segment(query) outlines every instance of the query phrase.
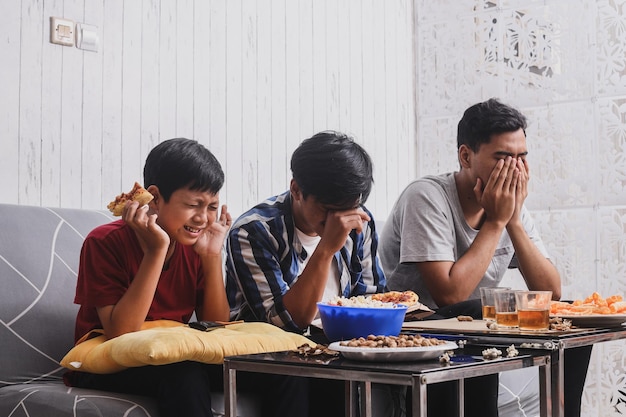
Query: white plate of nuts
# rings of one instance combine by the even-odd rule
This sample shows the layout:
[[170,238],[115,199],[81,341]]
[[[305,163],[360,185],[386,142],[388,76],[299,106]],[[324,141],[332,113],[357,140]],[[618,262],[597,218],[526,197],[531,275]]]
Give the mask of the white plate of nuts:
[[338,351],[347,359],[366,361],[416,361],[427,360],[437,358],[442,354],[447,351],[453,350],[458,348],[456,343],[439,339],[417,335],[406,335],[402,334],[396,337],[394,336],[375,336],[371,335],[365,338],[352,339],[348,341],[334,342],[328,346],[329,349]]

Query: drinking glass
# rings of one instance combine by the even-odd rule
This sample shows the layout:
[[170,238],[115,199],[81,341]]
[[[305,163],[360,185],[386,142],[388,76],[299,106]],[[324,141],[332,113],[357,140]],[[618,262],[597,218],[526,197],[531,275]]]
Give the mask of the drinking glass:
[[549,329],[549,317],[552,295],[552,291],[519,291],[515,293],[516,299],[519,324],[519,329],[524,330],[537,331]]
[[494,295],[494,291],[503,290],[508,290],[511,288],[505,287],[479,287],[480,292],[482,309],[482,316],[483,320],[495,321],[496,317]]
[[513,290],[500,290],[498,291],[494,291],[494,297],[496,316],[496,322],[499,328],[518,328],[518,314],[515,295],[517,291]]

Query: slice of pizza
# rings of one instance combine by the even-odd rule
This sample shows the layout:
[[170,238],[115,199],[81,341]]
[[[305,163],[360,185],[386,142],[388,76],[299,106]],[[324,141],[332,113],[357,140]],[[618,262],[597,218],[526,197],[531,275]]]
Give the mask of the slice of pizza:
[[383,293],[379,293],[371,295],[371,299],[383,302],[387,302],[397,304],[403,304],[409,306],[409,307],[418,303],[419,298],[417,294],[412,291],[409,290],[405,291],[390,291]]
[[135,182],[134,186],[130,192],[126,193],[122,193],[114,198],[115,199],[108,204],[107,207],[113,214],[115,216],[121,216],[123,212],[124,207],[127,201],[136,201],[139,203],[140,207],[150,202],[154,198],[152,194],[145,189],[137,182]]

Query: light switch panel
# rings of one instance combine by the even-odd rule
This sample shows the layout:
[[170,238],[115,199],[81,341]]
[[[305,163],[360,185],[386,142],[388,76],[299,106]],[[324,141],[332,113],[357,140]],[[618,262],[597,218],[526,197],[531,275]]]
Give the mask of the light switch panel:
[[55,17],[50,17],[50,42],[56,44],[67,46],[74,46],[75,36],[75,25],[74,21],[66,19]]
[[87,24],[83,23],[76,23],[76,47],[80,49],[97,52],[99,47],[99,41],[98,30],[97,26]]

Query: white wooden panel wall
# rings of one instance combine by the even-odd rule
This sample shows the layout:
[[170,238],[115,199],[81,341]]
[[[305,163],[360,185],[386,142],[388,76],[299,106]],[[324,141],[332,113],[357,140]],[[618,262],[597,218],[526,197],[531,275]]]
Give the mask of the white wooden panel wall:
[[[337,129],[353,135],[371,154],[375,162],[375,188],[367,205],[377,217],[385,218],[399,192],[414,175],[414,139],[412,8],[410,0],[136,0],[0,0],[5,23],[0,26],[0,97],[0,175],[0,202],[69,207],[103,208],[112,197],[142,178],[143,161],[151,148],[164,139],[180,136],[195,138],[211,149],[222,163],[228,180],[221,196],[236,215],[266,197],[286,190],[290,177],[289,156],[300,141],[323,129]],[[95,53],[49,43],[49,16],[59,16],[99,27],[100,49]]]
[[[20,52],[21,8],[19,4],[12,7],[6,7],[14,3],[9,0],[0,0],[0,6],[7,21],[0,29],[0,51],[3,55],[0,68],[0,192],[12,202],[18,200],[18,165],[17,156],[19,152],[19,85],[21,62]],[[14,65],[7,65],[10,61]]]

